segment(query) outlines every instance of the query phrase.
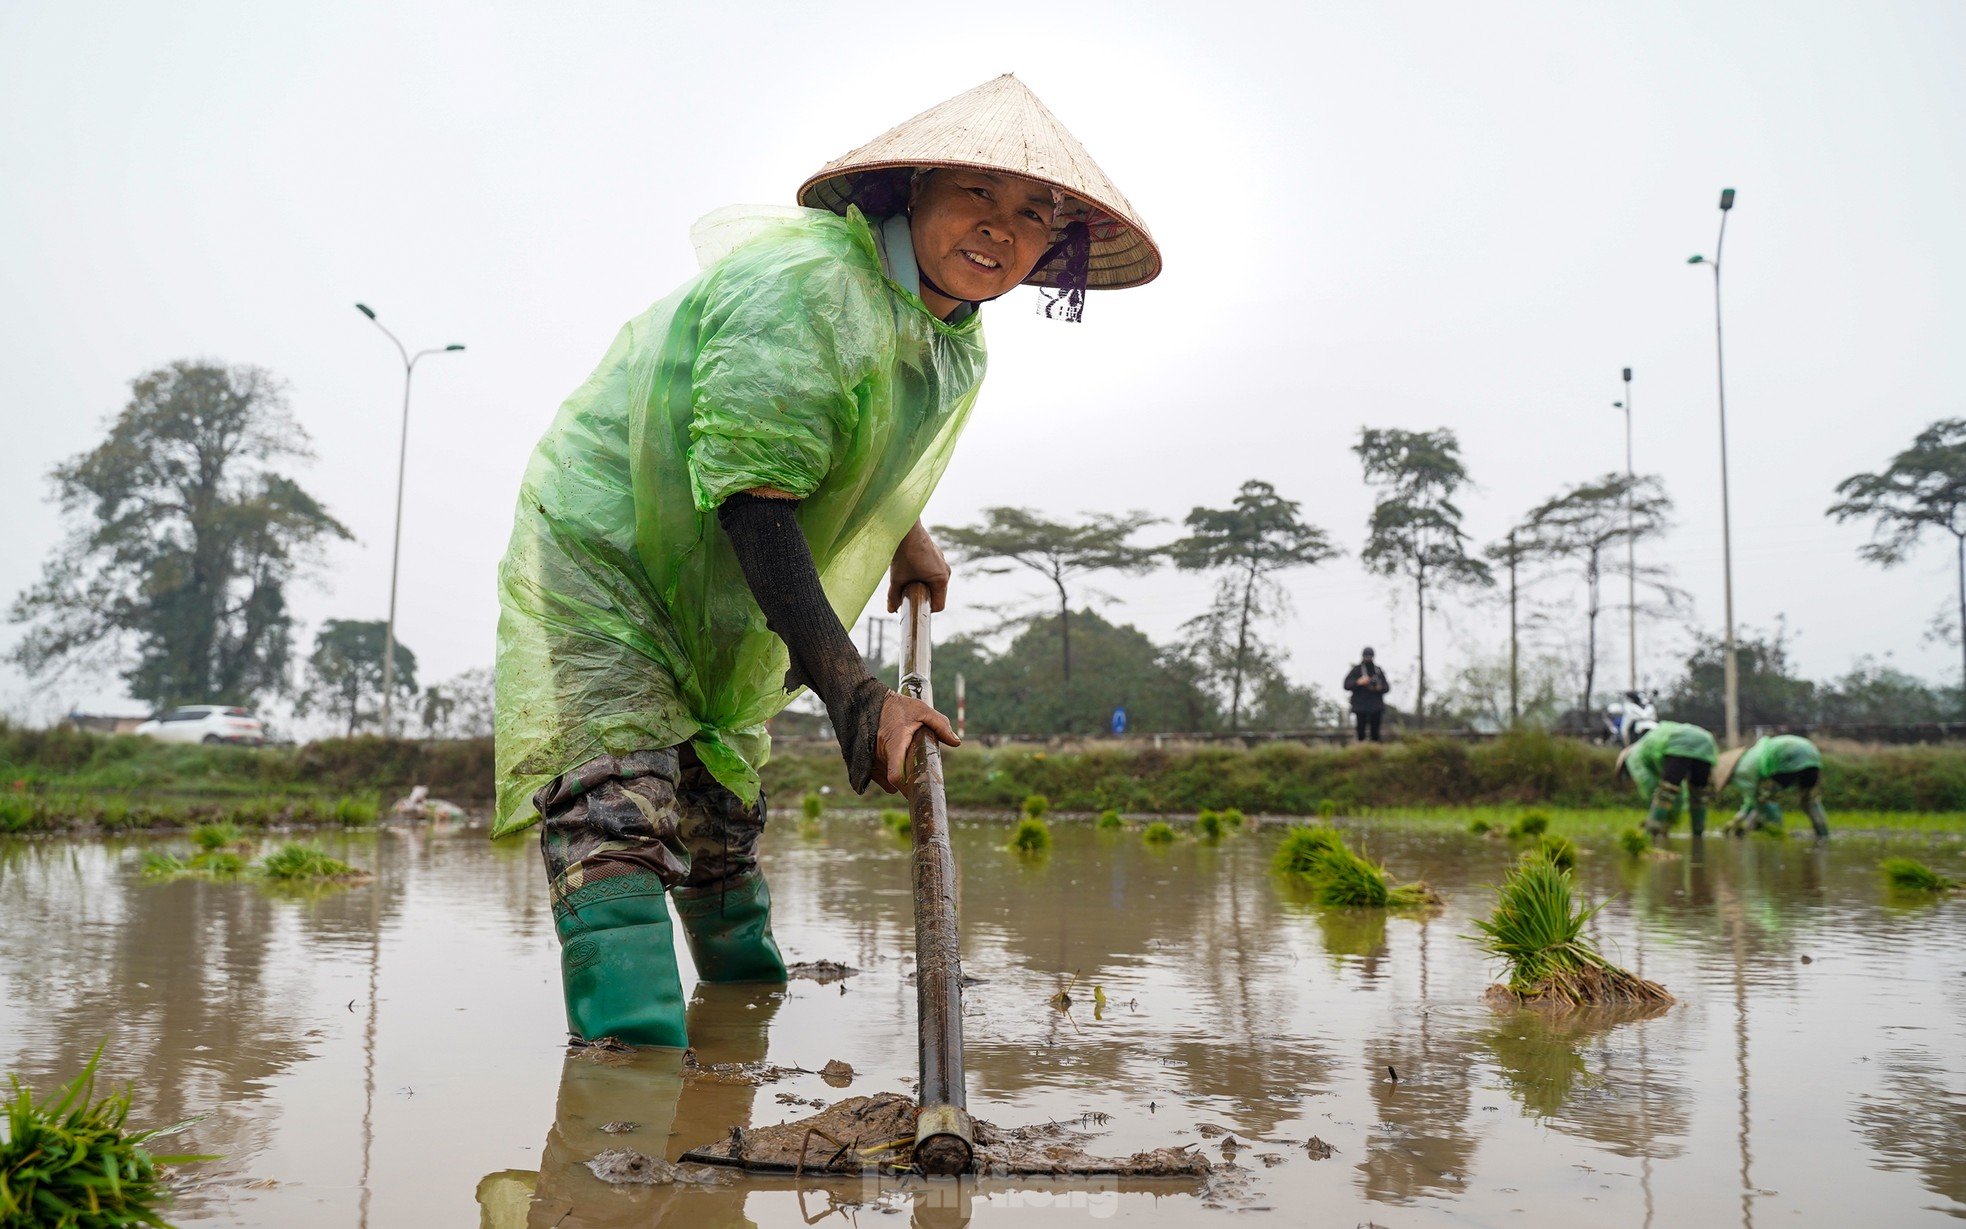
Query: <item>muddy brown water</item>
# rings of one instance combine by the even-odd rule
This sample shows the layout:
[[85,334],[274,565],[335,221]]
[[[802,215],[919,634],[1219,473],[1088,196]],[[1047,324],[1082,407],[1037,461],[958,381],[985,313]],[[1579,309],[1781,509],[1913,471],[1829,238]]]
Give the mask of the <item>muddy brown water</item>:
[[[725,1183],[611,1187],[583,1164],[610,1147],[671,1159],[723,1133],[811,1114],[810,1102],[910,1088],[916,1062],[906,846],[870,820],[840,816],[812,840],[776,824],[766,854],[788,959],[838,959],[862,971],[842,982],[699,990],[689,1025],[704,1064],[768,1062],[806,1070],[760,1086],[686,1073],[672,1051],[600,1063],[564,1055],[555,940],[531,841],[492,847],[479,829],[423,829],[327,838],[330,851],[378,872],[374,883],[320,895],[275,895],[246,883],[143,882],[136,864],[145,849],[184,841],[0,841],[0,1063],[39,1088],[74,1072],[105,1039],[104,1076],[133,1084],[142,1123],[203,1116],[175,1149],[224,1154],[189,1171],[170,1218],[183,1225],[414,1226],[792,1225],[892,1211],[931,1226],[1106,1219],[1167,1226],[1251,1214],[1285,1223],[1404,1226],[1937,1224],[1966,1216],[1966,900],[1913,905],[1888,898],[1873,868],[1886,853],[1908,852],[1960,872],[1959,839],[1841,834],[1832,845],[1713,840],[1696,856],[1631,864],[1601,839],[1579,874],[1589,897],[1614,896],[1592,928],[1605,948],[1679,997],[1664,1014],[1551,1016],[1484,1003],[1494,969],[1465,936],[1511,854],[1507,846],[1416,823],[1358,827],[1371,854],[1446,893],[1446,912],[1429,919],[1322,910],[1297,901],[1266,869],[1280,828],[1263,827],[1212,845],[1145,846],[1136,834],[1057,822],[1050,856],[1033,862],[1003,851],[1004,824],[957,820],[967,991],[969,1108],[1001,1126],[1059,1121],[1104,1156],[1185,1143],[1237,1163],[1206,1182],[736,1178]],[[858,1073],[845,1089],[818,1074],[834,1058]],[[1068,1014],[1047,1004],[1077,970]],[[1312,1136],[1336,1150],[1312,1160]]]

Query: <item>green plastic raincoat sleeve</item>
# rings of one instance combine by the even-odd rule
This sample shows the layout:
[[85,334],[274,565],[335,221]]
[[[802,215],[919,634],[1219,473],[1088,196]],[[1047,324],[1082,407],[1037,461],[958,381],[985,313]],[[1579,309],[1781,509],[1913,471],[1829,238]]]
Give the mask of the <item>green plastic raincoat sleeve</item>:
[[835,254],[813,244],[793,247],[759,244],[735,254],[719,271],[705,304],[692,382],[694,388],[688,461],[692,494],[698,511],[713,512],[731,494],[765,486],[803,499],[813,494],[833,468],[845,461],[862,409],[862,389],[885,343],[864,324],[873,316],[865,278],[856,276]]

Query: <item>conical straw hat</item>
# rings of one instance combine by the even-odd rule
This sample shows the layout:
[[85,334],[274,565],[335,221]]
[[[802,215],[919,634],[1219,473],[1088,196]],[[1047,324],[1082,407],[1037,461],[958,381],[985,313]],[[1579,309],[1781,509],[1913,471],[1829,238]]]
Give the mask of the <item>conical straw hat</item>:
[[1712,788],[1717,793],[1726,787],[1734,770],[1748,749],[1744,746],[1725,751],[1719,756],[1712,776],[1713,780]]
[[[856,177],[864,172],[921,167],[964,168],[1005,172],[1048,184],[1070,198],[1059,208],[1060,224],[1076,215],[1085,219],[1093,237],[1086,287],[1093,289],[1118,289],[1146,284],[1161,271],[1161,258],[1156,244],[1130,203],[1044,104],[1012,74],[1005,74],[922,113],[819,169],[799,188],[799,204],[844,213],[852,201]],[[1052,285],[1055,271],[1034,271],[1027,284]]]

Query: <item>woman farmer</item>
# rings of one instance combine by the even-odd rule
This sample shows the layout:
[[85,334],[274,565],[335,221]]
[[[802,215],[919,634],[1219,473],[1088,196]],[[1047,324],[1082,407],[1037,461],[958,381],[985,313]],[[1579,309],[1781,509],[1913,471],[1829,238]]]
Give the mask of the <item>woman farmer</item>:
[[1695,838],[1704,836],[1711,779],[1718,753],[1714,736],[1696,725],[1674,722],[1657,723],[1618,755],[1616,774],[1632,781],[1651,802],[1644,828],[1655,839],[1662,838],[1672,825],[1683,793],[1687,804],[1691,833]]
[[1744,805],[1726,830],[1731,836],[1762,829],[1781,832],[1784,818],[1776,799],[1782,790],[1793,787],[1818,839],[1827,839],[1830,833],[1821,796],[1821,754],[1812,742],[1801,736],[1783,735],[1762,738],[1750,747],[1729,751],[1718,764],[1716,791],[1732,784],[1739,789]]
[[919,520],[973,405],[985,366],[979,306],[1025,282],[1049,289],[1047,313],[1077,319],[1086,289],[1138,286],[1159,273],[1160,255],[1130,205],[1040,101],[1007,75],[930,110],[819,170],[798,193],[803,209],[716,215],[697,229],[705,271],[624,327],[592,376],[564,404],[529,462],[501,575],[497,686],[498,837],[539,821],[572,1034],[649,1045],[687,1044],[666,896],[671,896],[701,979],[711,982],[784,980],[757,850],[766,815],[758,774],[769,752],[765,723],[805,686],[824,701],[853,787],[898,788],[911,735],[920,728],[954,745],[945,717],[873,679],[846,632],[887,572],[890,611],[914,582],[942,609],[950,571]]

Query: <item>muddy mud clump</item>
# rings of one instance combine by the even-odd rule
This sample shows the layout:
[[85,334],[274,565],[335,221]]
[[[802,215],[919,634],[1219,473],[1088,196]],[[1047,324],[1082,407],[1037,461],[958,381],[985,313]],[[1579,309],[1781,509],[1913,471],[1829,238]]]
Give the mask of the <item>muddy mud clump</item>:
[[[684,1153],[682,1161],[763,1172],[843,1175],[910,1170],[918,1109],[913,1098],[894,1092],[845,1099],[813,1116],[791,1122],[747,1130],[735,1127],[723,1138]],[[1087,1151],[1090,1134],[1053,1122],[1005,1130],[978,1118],[975,1122],[975,1172],[992,1176],[1050,1176],[1105,1175],[1144,1177],[1205,1177],[1216,1168],[1205,1155],[1183,1148],[1158,1148],[1123,1158],[1099,1157]]]
[[825,984],[841,981],[859,973],[859,969],[834,960],[798,961],[787,968],[788,979],[803,979]]
[[604,1150],[586,1162],[586,1167],[600,1180],[617,1185],[668,1185],[673,1184],[720,1185],[730,1181],[730,1175],[708,1165],[683,1163],[671,1163],[628,1148]]

